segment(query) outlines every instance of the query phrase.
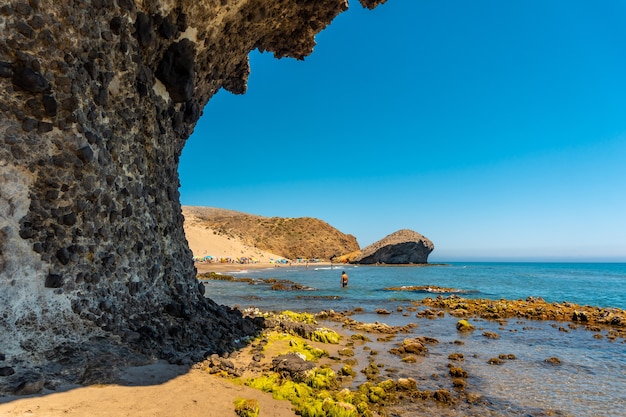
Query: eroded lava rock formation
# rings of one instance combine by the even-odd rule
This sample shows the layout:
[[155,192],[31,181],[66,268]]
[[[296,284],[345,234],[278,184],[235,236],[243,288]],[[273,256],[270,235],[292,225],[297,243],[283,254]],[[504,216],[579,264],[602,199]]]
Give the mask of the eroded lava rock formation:
[[[94,0],[5,0],[0,7],[0,288],[0,392],[32,392],[60,381],[83,382],[106,381],[123,358],[133,363],[151,356],[182,362],[200,359],[205,353],[231,350],[240,336],[253,333],[258,324],[244,320],[235,312],[205,299],[195,277],[195,270],[183,231],[177,170],[180,153],[206,103],[222,87],[236,94],[245,92],[249,70],[248,53],[254,48],[300,59],[312,52],[315,34],[348,6],[346,0],[213,0],[191,1]],[[385,0],[360,0],[365,7],[372,8]]]
[[429,254],[434,250],[434,245],[429,239],[414,231],[407,229],[401,229],[370,245],[362,250],[351,262],[361,264],[374,264],[378,263],[387,264],[423,264],[427,263]]

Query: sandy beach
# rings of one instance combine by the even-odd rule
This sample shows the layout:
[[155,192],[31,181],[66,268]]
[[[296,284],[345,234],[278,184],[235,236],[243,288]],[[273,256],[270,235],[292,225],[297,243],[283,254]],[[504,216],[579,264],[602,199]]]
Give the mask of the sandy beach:
[[75,388],[23,398],[16,397],[11,401],[0,404],[0,415],[4,417],[21,417],[25,416],[46,417],[78,416],[103,417],[119,416],[137,417],[211,417],[236,416],[234,401],[240,398],[257,400],[260,408],[259,416],[291,417],[295,415],[289,402],[273,400],[271,395],[255,389],[235,384],[227,380],[198,369],[186,370],[182,367],[161,363],[153,365],[128,369],[119,385],[99,385]]
[[[118,416],[137,417],[236,417],[235,400],[242,399],[258,401],[260,417],[291,417],[296,415],[290,401],[273,399],[271,394],[239,384],[210,372],[207,366],[207,362],[196,364],[191,368],[160,361],[150,365],[129,368],[123,371],[118,383],[87,386],[74,386],[62,387],[54,391],[46,390],[39,394],[26,396],[0,397],[0,417],[54,417],[77,416],[104,417]],[[228,359],[237,368],[244,369],[254,362],[255,344],[253,343],[231,354]],[[288,338],[272,346],[258,365],[267,367],[275,357],[289,350],[290,343]],[[307,341],[311,346],[328,351],[330,355],[336,357],[338,349],[346,346]],[[331,362],[327,357],[324,363]]]
[[[243,271],[253,269],[263,269],[280,267],[284,264],[277,264],[271,260],[285,259],[279,254],[275,254],[247,245],[236,238],[223,236],[211,229],[204,226],[191,215],[188,215],[185,222],[185,233],[189,246],[193,253],[194,257],[202,258],[206,256],[211,256],[216,259],[234,259],[241,258],[256,259],[255,262],[248,263],[226,262],[195,262],[198,273],[211,272],[219,272],[223,273]],[[308,263],[309,267],[331,265],[327,262]],[[289,266],[308,267],[305,263],[292,262]]]
[[[196,262],[195,265],[198,273],[211,272],[218,272],[222,273],[235,272],[240,272],[248,270],[279,268],[283,267],[283,266],[267,262],[263,262],[247,264],[227,263],[210,263]],[[314,263],[309,263],[308,267],[312,268],[332,265],[328,262],[318,262]],[[307,266],[305,263],[293,263],[288,266],[291,267],[297,267],[306,268]],[[333,266],[340,264],[333,263]]]
[[279,254],[274,254],[245,244],[235,237],[228,237],[220,234],[212,229],[205,227],[202,222],[193,216],[193,214],[188,213],[185,219],[184,228],[189,247],[193,253],[194,257],[201,257],[210,256],[217,259],[224,258],[228,258],[235,259],[245,257],[250,259],[255,258],[261,263],[265,264],[269,264],[271,259],[279,259],[283,257]]

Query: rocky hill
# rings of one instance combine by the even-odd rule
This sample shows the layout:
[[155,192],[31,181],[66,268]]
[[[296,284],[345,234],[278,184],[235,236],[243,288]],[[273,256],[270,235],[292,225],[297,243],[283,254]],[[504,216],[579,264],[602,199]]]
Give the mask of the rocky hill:
[[205,228],[210,229],[216,234],[239,240],[248,246],[255,247],[263,251],[274,253],[289,259],[306,258],[319,258],[325,260],[348,253],[359,250],[359,246],[355,237],[341,232],[327,223],[319,219],[306,217],[298,218],[266,217],[217,208],[182,206],[186,224],[190,221]]
[[351,263],[360,264],[424,264],[428,262],[428,256],[434,249],[434,244],[426,237],[414,231],[407,229],[401,229],[368,246],[361,250],[346,254],[339,258],[338,261],[346,261]]

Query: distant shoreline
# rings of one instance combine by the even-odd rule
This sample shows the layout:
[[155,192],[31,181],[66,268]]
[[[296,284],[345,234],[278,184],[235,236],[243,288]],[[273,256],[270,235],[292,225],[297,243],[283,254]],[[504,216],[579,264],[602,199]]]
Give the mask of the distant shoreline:
[[[264,262],[246,264],[232,263],[209,263],[195,262],[195,266],[198,272],[198,273],[209,272],[223,272],[227,271],[235,273],[246,270],[257,270],[278,268],[291,267],[306,268],[307,264],[303,263],[279,264]],[[330,266],[331,262],[316,262],[314,263],[309,263],[308,266],[311,268],[319,266]],[[346,265],[342,264],[334,263],[331,265]]]
[[356,266],[377,267],[423,267],[450,266],[450,263],[437,263],[415,264],[352,264],[321,262],[299,263],[283,264],[279,264],[264,262],[246,264],[232,263],[212,263],[194,262],[198,273],[211,272],[229,272],[236,273],[248,270],[257,270],[279,268],[290,267],[307,268],[305,267],[313,268],[321,266],[337,266],[338,268],[342,266],[351,267]]

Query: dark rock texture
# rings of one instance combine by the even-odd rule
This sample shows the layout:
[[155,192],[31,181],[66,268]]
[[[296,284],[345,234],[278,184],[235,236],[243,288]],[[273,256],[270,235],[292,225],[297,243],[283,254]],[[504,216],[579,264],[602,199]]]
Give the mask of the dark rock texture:
[[280,355],[273,359],[272,364],[272,370],[280,374],[286,378],[288,378],[296,382],[302,382],[306,379],[307,373],[316,367],[316,363],[306,360],[294,353],[290,353],[286,354]]
[[374,264],[378,263],[389,264],[422,264],[427,263],[429,254],[434,250],[434,244],[427,238],[416,232],[406,229],[402,229],[387,236],[362,250],[358,256],[352,260],[353,263],[364,264]]
[[[236,312],[205,299],[185,240],[179,196],[178,164],[181,151],[209,99],[222,87],[236,94],[245,92],[249,70],[248,53],[254,48],[300,59],[312,52],[315,34],[348,6],[345,0],[296,1],[290,0],[191,1],[173,0],[138,1],[132,0],[4,0],[0,5],[0,286],[0,351],[5,357],[1,376],[0,391],[31,392],[54,386],[57,380],[86,383],[112,379],[116,366],[157,357],[185,363],[202,358],[208,353],[232,350],[239,339],[256,331],[259,323],[245,320]],[[365,1],[367,8],[380,2]]]

